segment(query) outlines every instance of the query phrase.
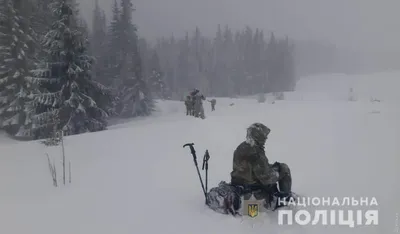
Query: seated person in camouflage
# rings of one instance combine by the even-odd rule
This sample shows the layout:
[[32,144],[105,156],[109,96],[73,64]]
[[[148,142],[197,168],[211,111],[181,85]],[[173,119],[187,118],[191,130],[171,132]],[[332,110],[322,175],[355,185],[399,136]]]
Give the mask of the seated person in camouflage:
[[[264,145],[271,130],[263,124],[259,123],[253,123],[247,130],[247,139],[239,145],[234,152],[233,163],[233,170],[231,173],[231,184],[245,187],[245,191],[252,192],[256,199],[266,199],[266,201],[271,201],[271,194],[278,194],[282,197],[289,197],[291,194],[292,179],[289,167],[285,164],[276,162],[271,165],[265,154]],[[279,184],[279,189],[278,191],[277,184]]]

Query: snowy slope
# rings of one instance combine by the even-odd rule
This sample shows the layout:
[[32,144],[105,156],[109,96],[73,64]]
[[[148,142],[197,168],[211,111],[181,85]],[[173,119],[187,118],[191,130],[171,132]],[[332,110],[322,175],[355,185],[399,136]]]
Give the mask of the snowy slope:
[[[395,214],[400,211],[399,195],[400,133],[400,120],[399,96],[394,87],[400,87],[400,73],[360,77],[337,76],[330,75],[308,78],[301,81],[297,92],[287,94],[288,100],[269,104],[259,104],[253,99],[218,99],[215,113],[210,111],[210,107],[205,105],[207,120],[196,119],[184,116],[184,103],[163,101],[158,104],[159,111],[154,117],[112,125],[108,131],[69,137],[65,139],[66,158],[72,163],[72,184],[53,188],[45,154],[50,154],[60,167],[61,148],[47,148],[36,142],[8,142],[0,144],[0,223],[0,233],[15,234],[128,234],[137,233],[206,234],[273,233],[394,233],[396,222]],[[216,186],[220,180],[229,180],[233,150],[244,139],[246,127],[254,121],[261,121],[273,129],[266,147],[267,155],[271,161],[286,162],[292,168],[293,191],[310,196],[348,197],[352,196],[377,197],[379,205],[379,226],[361,228],[310,226],[278,226],[276,214],[263,214],[256,220],[241,219],[217,214],[205,207],[200,185],[189,150],[181,147],[188,142],[194,142],[200,161],[205,150],[210,152],[210,187]],[[350,85],[360,97],[359,102],[345,102]],[[384,102],[376,103],[368,102],[371,95],[381,98]],[[61,185],[61,172],[59,168],[58,177]]]
[[400,72],[388,72],[384,73],[379,73],[371,75],[359,75],[331,74],[306,77],[300,80],[297,85],[296,88],[295,98],[299,98],[303,100],[346,100],[348,96],[350,88],[353,88],[358,100],[363,101],[368,101],[372,98],[375,98],[391,102],[396,102],[400,101],[400,96],[396,89],[399,82],[400,76]]

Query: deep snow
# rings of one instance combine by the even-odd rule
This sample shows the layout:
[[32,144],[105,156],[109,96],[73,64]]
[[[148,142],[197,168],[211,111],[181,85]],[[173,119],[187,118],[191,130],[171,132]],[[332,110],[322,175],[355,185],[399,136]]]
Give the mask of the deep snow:
[[[101,234],[164,233],[179,234],[216,233],[361,233],[365,234],[392,233],[396,232],[396,213],[400,213],[400,174],[399,170],[400,160],[400,91],[400,72],[365,76],[325,75],[305,78],[300,81],[296,92],[286,94],[287,100],[260,104],[252,97],[237,99],[217,98],[216,112],[210,112],[210,104],[205,102],[206,120],[197,119],[185,116],[183,102],[162,101],[158,103],[159,112],[152,117],[116,124],[107,131],[64,138],[67,159],[72,165],[72,183],[57,188],[53,187],[45,153],[49,153],[60,167],[61,148],[57,147],[47,148],[37,142],[19,142],[2,137],[0,143],[0,234]],[[309,196],[342,197],[376,197],[379,205],[379,226],[369,227],[278,226],[276,214],[263,214],[255,220],[236,218],[215,213],[204,206],[204,199],[189,149],[182,149],[184,143],[194,142],[201,167],[201,159],[206,149],[210,151],[209,187],[215,187],[220,180],[229,181],[233,149],[245,138],[245,127],[256,121],[263,122],[273,130],[265,148],[270,161],[286,162],[291,168],[293,179],[293,191]],[[358,102],[347,102],[347,96],[350,87],[354,88]],[[370,102],[371,97],[381,99],[381,102]],[[61,186],[61,171],[59,167],[58,178]]]

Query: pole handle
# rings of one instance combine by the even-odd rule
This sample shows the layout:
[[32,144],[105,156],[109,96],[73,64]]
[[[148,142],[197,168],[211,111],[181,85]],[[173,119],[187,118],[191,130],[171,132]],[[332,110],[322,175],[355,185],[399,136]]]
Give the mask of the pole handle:
[[206,150],[206,151],[203,158],[203,164],[202,169],[203,171],[205,167],[207,171],[208,167],[208,161],[210,158],[210,156],[208,150]]
[[196,152],[194,148],[194,143],[188,143],[184,145],[183,144],[183,148],[188,147],[190,148],[191,153],[195,160],[196,158]]
[[207,193],[203,183],[202,177],[201,177],[197,162],[196,153],[194,147],[194,143],[188,143],[184,145],[183,144],[183,148],[188,147],[186,146],[190,147],[191,153],[192,154],[194,163],[199,177],[203,192],[206,200],[207,200]]

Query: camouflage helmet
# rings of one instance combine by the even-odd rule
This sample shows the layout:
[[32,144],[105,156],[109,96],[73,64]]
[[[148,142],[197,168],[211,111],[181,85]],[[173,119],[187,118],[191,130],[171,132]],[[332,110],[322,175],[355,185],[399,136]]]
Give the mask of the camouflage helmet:
[[265,143],[271,130],[268,127],[261,123],[254,123],[247,128],[247,133],[246,140],[249,144],[254,145],[263,146]]

